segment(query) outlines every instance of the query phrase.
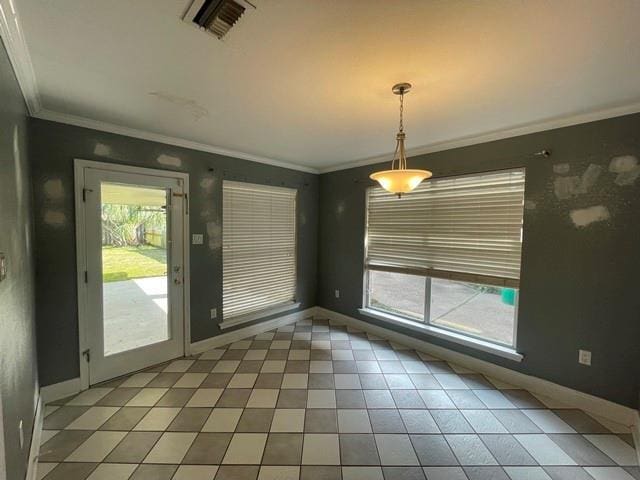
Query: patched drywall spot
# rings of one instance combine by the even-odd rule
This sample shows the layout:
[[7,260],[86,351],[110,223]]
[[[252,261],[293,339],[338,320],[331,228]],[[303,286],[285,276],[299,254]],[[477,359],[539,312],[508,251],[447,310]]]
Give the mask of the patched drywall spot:
[[634,184],[640,176],[640,165],[636,165],[632,170],[626,172],[622,172],[617,175],[614,181],[617,185],[622,186],[626,186]]
[[107,156],[105,157],[111,156],[111,147],[108,145],[101,143],[97,142],[94,148],[94,154],[98,156]]
[[537,206],[536,202],[532,200],[526,200],[524,203],[524,208],[527,210],[535,210]]
[[582,175],[581,177],[575,176],[569,176],[557,177],[554,181],[554,193],[558,199],[563,200],[576,196],[588,193],[596,183],[602,171],[602,167],[595,164],[590,164]]
[[576,227],[582,228],[596,222],[607,221],[610,217],[609,211],[605,206],[599,205],[581,209],[571,210],[570,215],[571,219]]
[[53,210],[49,210],[44,213],[44,222],[48,225],[55,227],[59,227],[64,226],[67,222],[66,215],[62,212]]
[[617,156],[612,158],[609,167],[609,171],[615,173],[622,173],[631,171],[635,169],[638,165],[638,160],[635,156],[631,155],[625,155],[623,156]]
[[176,167],[180,167],[182,164],[182,160],[178,157],[176,157],[164,154],[162,154],[157,157],[157,162],[163,165]]
[[595,184],[602,171],[602,166],[594,164],[590,164],[582,175],[581,180],[580,189],[580,193],[588,193],[589,191]]
[[222,247],[222,242],[221,227],[218,223],[214,222],[207,222],[206,227],[207,234],[208,240],[208,246],[210,250],[214,251]]
[[186,110],[196,121],[209,115],[208,109],[200,105],[194,100],[178,96],[166,92],[159,91],[155,92],[149,92],[149,95],[154,97],[160,100],[180,107]]
[[570,165],[567,163],[560,163],[554,165],[553,168],[554,173],[559,174],[565,174],[569,173],[570,169]]
[[581,181],[579,176],[569,176],[567,177],[557,177],[554,181],[554,192],[556,197],[561,200],[569,199],[573,196],[578,194],[577,192],[579,189]]
[[640,177],[640,166],[638,160],[638,158],[632,155],[626,155],[622,156],[617,156],[612,158],[609,167],[609,171],[618,174],[613,182],[620,186],[625,186],[634,184],[636,180]]
[[61,179],[51,179],[44,182],[43,189],[44,193],[48,200],[56,201],[63,199],[65,194],[65,190]]
[[212,190],[215,182],[215,179],[212,177],[203,177],[199,183],[201,188],[206,191],[209,192]]

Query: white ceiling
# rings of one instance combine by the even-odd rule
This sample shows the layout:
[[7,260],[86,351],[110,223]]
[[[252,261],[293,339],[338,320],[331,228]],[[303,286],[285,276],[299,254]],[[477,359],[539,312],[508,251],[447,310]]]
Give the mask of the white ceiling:
[[520,127],[528,131],[615,115],[617,111],[640,111],[640,6],[639,0],[438,0],[255,0],[257,10],[247,12],[222,42],[180,21],[189,0],[22,0],[17,4],[44,111],[90,119],[320,170],[392,152],[397,124],[397,99],[389,90],[395,82],[410,81],[415,87],[406,99],[405,120],[409,148],[438,145]]

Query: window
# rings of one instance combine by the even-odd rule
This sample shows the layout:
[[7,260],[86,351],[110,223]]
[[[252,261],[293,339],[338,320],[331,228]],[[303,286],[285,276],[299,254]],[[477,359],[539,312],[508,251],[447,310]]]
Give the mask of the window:
[[285,188],[229,181],[223,181],[223,324],[236,324],[247,320],[248,315],[293,304],[295,300],[296,280],[296,189]]
[[368,189],[366,251],[366,272],[365,307],[502,345],[514,346],[519,282],[524,198],[524,169],[518,169],[463,176],[435,179],[424,182],[413,192],[400,199],[378,187]]

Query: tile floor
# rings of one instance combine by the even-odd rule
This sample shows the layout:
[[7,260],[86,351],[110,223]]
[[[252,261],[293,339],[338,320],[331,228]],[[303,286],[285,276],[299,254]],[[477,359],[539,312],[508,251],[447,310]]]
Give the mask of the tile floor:
[[186,359],[177,360],[96,387],[46,407],[38,477],[47,480],[144,480],[287,480],[291,479],[316,480],[425,480],[569,480],[640,479],[636,453],[628,430],[605,421],[606,426],[579,410],[567,408],[419,352],[327,321],[309,319]]

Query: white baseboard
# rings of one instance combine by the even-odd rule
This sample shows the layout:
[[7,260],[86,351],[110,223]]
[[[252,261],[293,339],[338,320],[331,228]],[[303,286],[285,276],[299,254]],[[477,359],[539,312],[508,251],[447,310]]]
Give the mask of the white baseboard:
[[36,480],[37,476],[37,468],[42,432],[44,413],[44,405],[42,395],[39,395],[38,401],[37,401],[31,438],[31,442],[28,461],[27,472],[25,480]]
[[501,381],[559,401],[565,404],[600,416],[633,429],[639,412],[631,408],[597,397],[542,379],[528,375],[503,367],[408,336],[349,316],[320,307],[316,307],[318,318],[327,318],[337,323],[342,323],[410,347]]
[[262,322],[197,342],[191,343],[190,348],[190,354],[198,354],[245,338],[296,322],[303,319],[313,317],[316,313],[316,307],[312,307],[307,309]]
[[82,390],[80,377],[43,387],[40,390],[41,399],[43,404],[46,404],[78,393]]

